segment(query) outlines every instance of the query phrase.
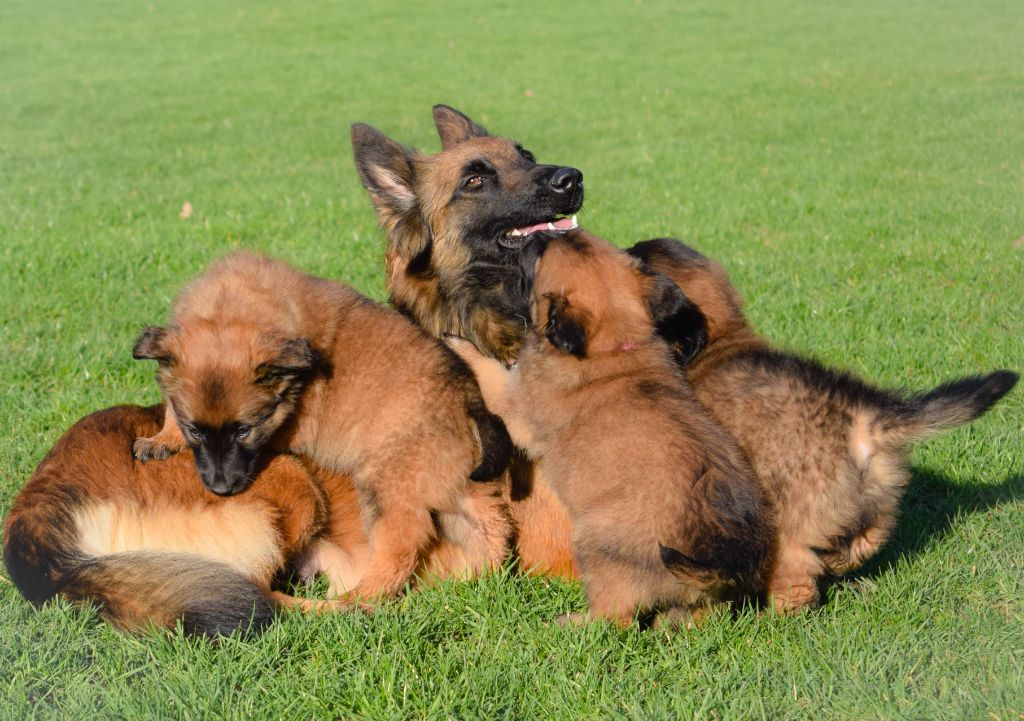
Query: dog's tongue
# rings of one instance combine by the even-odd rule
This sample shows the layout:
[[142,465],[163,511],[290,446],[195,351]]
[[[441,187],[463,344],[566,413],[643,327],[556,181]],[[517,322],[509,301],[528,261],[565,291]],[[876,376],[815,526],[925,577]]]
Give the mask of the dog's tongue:
[[551,222],[545,222],[518,228],[514,230],[513,234],[526,235],[539,231],[546,230],[559,230],[566,231],[574,229],[578,227],[576,215],[569,217],[561,218]]

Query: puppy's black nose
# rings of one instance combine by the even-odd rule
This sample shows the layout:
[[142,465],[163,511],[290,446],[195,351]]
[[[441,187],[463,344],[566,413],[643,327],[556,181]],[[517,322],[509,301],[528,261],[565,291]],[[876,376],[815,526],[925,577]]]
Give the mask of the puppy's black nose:
[[577,169],[570,167],[560,167],[554,171],[549,180],[549,185],[552,190],[558,193],[565,193],[573,190],[582,185],[582,173]]

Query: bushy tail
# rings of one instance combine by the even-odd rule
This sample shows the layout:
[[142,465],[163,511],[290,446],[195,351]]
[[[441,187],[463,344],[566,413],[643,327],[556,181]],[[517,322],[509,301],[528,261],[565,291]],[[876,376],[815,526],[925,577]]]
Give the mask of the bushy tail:
[[1015,386],[1019,378],[1019,374],[1006,370],[999,370],[987,375],[966,377],[941,385],[930,391],[910,398],[898,408],[882,413],[878,420],[881,444],[897,447],[973,421],[986,412]]
[[69,570],[60,595],[72,601],[91,600],[99,605],[101,614],[113,625],[126,630],[139,630],[151,625],[171,628],[180,620],[185,634],[210,636],[227,635],[237,631],[244,635],[263,630],[273,619],[273,603],[252,581],[228,565],[192,554],[140,551],[122,553],[89,559]]
[[23,516],[10,521],[4,541],[4,562],[12,579],[25,598],[37,606],[57,596],[76,602],[90,601],[96,603],[105,619],[123,630],[139,630],[152,626],[172,628],[180,620],[186,633],[193,635],[225,635],[238,631],[244,634],[260,630],[272,620],[273,603],[252,581],[228,565],[193,554],[156,551],[134,551],[94,557],[81,554],[67,529],[44,523],[38,524]]

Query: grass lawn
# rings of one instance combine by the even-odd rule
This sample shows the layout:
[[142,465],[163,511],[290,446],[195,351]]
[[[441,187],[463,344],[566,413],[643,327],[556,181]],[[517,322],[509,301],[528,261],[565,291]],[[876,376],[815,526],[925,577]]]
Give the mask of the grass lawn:
[[[620,244],[669,233],[725,262],[746,297],[751,318],[770,338],[888,384],[925,388],[962,373],[1024,365],[1024,10],[1018,1],[811,2],[592,2],[569,9],[558,2],[267,3],[4,0],[0,13],[0,514],[61,432],[82,414],[117,403],[156,401],[152,366],[131,361],[131,345],[143,324],[164,321],[176,289],[211,260],[235,247],[259,247],[382,299],[382,238],[352,164],[347,125],[364,120],[409,144],[436,150],[429,106],[443,101],[527,145],[543,161],[576,164],[587,176],[583,224]],[[388,605],[376,616],[285,617],[260,639],[209,644],[170,634],[128,637],[60,603],[34,612],[6,579],[0,579],[0,719],[614,718],[749,719],[1021,719],[1024,707],[1024,392],[1020,388],[980,422],[917,447],[902,524],[887,549],[859,574],[830,587],[824,608],[793,618],[749,615],[712,618],[700,631],[676,635],[554,626],[554,615],[584,607],[581,588],[505,572],[474,583],[444,585]]]

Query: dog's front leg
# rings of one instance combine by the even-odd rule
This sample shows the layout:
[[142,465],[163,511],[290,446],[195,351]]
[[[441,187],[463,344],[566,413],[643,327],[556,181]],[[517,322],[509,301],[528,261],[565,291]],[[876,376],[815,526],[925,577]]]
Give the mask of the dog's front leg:
[[133,445],[133,454],[136,459],[144,462],[150,460],[163,460],[174,454],[187,449],[187,443],[181,431],[170,403],[166,403],[164,427],[153,436],[137,438]]
[[502,419],[514,444],[519,447],[529,449],[532,436],[524,420],[516,410],[514,389],[515,383],[514,372],[496,359],[485,356],[469,341],[460,337],[449,335],[444,338],[449,347],[464,360],[473,372],[481,391],[483,399],[488,409]]

